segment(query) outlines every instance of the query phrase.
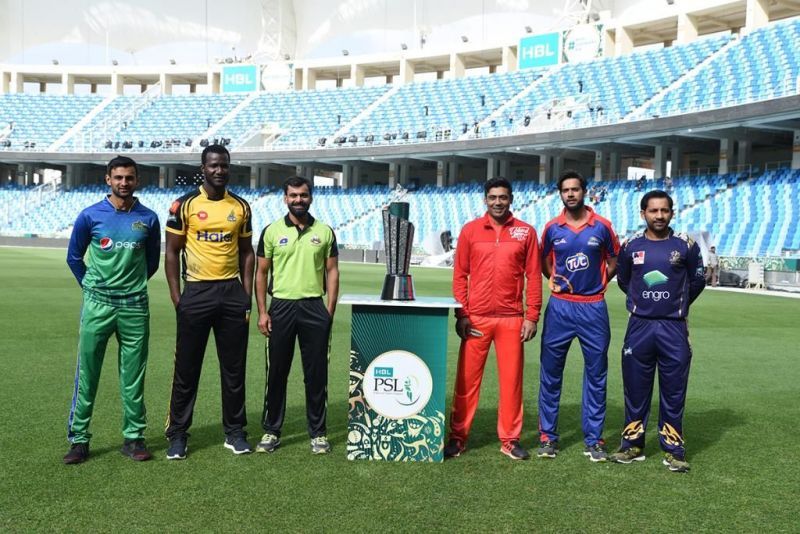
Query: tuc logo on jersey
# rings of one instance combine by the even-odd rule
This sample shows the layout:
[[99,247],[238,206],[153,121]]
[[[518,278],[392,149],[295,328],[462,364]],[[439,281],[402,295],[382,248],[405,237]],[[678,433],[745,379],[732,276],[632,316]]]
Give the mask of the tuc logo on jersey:
[[652,290],[652,288],[668,283],[668,277],[658,270],[647,272],[642,278],[649,289],[642,291],[642,298],[656,302],[670,298],[670,292],[665,290]]
[[510,227],[509,230],[509,234],[511,238],[520,241],[524,241],[528,238],[529,228],[525,227]]
[[232,242],[232,234],[229,232],[221,232],[197,231],[197,240],[215,243],[228,243]]
[[410,352],[401,350],[391,350],[381,354],[372,361],[364,373],[363,388],[365,399],[372,410],[389,419],[402,419],[416,415],[424,409],[430,399],[433,388],[432,376],[426,364],[416,355]]
[[566,259],[565,263],[567,270],[571,272],[575,272],[584,270],[588,269],[589,265],[589,260],[587,256],[583,253],[579,253],[574,255],[570,256]]
[[104,237],[100,239],[99,244],[101,250],[107,252],[112,250],[123,249],[127,249],[131,250],[140,249],[143,247],[142,243],[133,241],[119,241],[115,242],[109,237]]

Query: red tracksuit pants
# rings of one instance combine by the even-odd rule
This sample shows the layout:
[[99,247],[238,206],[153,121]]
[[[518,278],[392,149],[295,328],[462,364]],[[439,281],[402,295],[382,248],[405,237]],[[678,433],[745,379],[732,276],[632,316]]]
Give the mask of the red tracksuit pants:
[[480,388],[490,345],[494,341],[497,358],[499,385],[499,400],[497,426],[498,435],[502,443],[520,439],[523,416],[522,390],[524,355],[520,335],[524,317],[491,317],[471,316],[472,331],[466,340],[462,340],[460,348],[455,389],[452,405],[450,425],[451,432],[450,438],[466,443],[479,401]]

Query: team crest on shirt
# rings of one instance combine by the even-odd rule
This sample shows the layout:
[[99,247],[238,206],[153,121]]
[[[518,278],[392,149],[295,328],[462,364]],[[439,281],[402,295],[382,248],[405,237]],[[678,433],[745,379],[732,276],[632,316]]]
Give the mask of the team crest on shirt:
[[227,217],[227,221],[232,222],[232,223],[237,221],[237,219],[235,215],[233,208]]
[[670,254],[670,258],[669,260],[671,265],[680,265],[682,260],[680,252],[676,250],[672,250]]
[[321,245],[321,240],[316,234],[311,236],[310,241],[311,244],[317,246]]
[[633,264],[636,265],[643,265],[645,261],[645,251],[641,250],[643,251],[633,251],[632,254]]
[[601,241],[595,236],[591,236],[587,243],[587,246],[594,247],[598,247],[601,245]]
[[290,239],[286,236],[281,236],[278,241],[278,246],[285,246],[288,244],[289,240]]
[[140,221],[136,221],[131,224],[131,230],[136,231],[145,231],[147,230],[147,226],[144,222]]
[[511,238],[519,241],[524,241],[528,238],[529,228],[525,227],[512,227],[508,229]]

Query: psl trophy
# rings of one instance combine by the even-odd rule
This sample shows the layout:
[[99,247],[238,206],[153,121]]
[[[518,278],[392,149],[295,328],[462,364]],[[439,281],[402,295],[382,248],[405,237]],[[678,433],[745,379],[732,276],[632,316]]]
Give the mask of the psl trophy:
[[414,234],[414,225],[408,221],[409,211],[409,202],[392,202],[383,212],[384,241],[387,271],[381,295],[381,300],[402,300],[407,301],[415,299],[415,295],[412,277],[408,274]]

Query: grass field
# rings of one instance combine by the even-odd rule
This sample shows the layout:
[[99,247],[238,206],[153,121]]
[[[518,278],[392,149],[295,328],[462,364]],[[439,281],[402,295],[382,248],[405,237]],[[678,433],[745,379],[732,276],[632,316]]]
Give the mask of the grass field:
[[[162,272],[151,281],[152,338],[146,389],[150,425],[146,437],[157,458],[139,465],[119,455],[121,414],[116,377],[115,341],[110,342],[92,427],[92,458],[81,466],[64,466],[66,420],[74,371],[80,292],[64,262],[65,251],[40,249],[0,248],[0,304],[5,331],[0,339],[0,401],[3,407],[0,466],[0,530],[5,531],[443,531],[628,532],[647,531],[798,531],[800,472],[797,438],[800,398],[800,300],[706,291],[692,309],[691,329],[694,352],[685,426],[690,474],[669,473],[662,465],[651,421],[647,461],[629,466],[589,463],[582,454],[579,412],[582,359],[575,345],[567,363],[561,411],[562,452],[555,461],[513,462],[499,453],[495,432],[497,393],[495,366],[490,359],[468,454],[440,465],[349,462],[345,458],[350,310],[341,305],[335,320],[330,372],[329,433],[335,451],[327,457],[312,457],[308,450],[299,359],[292,371],[283,445],[275,454],[235,457],[222,447],[219,377],[215,353],[207,354],[186,462],[166,462],[163,428],[169,393],[175,325]],[[619,355],[626,317],[622,295],[613,284],[608,297],[612,323],[606,439],[616,445],[623,415]],[[264,381],[264,343],[253,323],[249,351],[247,395],[250,438],[258,439]],[[536,439],[539,337],[526,348],[524,445],[532,448]],[[378,293],[382,266],[342,265],[343,293]],[[449,270],[413,270],[419,295],[449,295]],[[451,332],[448,347],[448,392],[452,389],[458,343]]]

